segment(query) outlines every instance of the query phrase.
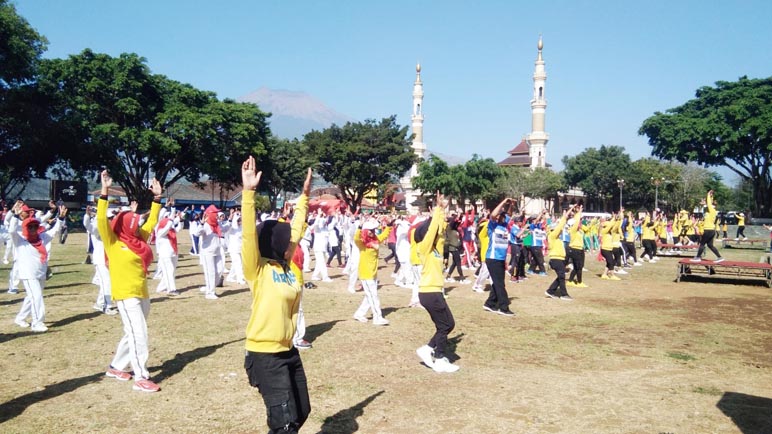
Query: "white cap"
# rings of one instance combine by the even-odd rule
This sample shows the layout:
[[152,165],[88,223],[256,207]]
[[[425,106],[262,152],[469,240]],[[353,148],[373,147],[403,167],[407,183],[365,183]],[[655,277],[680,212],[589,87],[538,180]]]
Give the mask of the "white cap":
[[378,221],[375,218],[371,218],[364,222],[363,226],[362,224],[362,229],[368,230],[372,230],[376,229],[379,225]]

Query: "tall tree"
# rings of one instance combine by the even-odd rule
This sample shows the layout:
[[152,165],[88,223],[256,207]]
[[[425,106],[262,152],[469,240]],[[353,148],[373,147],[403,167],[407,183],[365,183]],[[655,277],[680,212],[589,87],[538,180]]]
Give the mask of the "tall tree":
[[376,189],[378,185],[394,182],[410,168],[415,160],[415,155],[412,150],[407,132],[408,128],[397,125],[395,115],[379,121],[367,120],[361,123],[348,123],[341,127],[334,125],[322,131],[312,131],[304,136],[303,142],[318,164],[317,171],[324,179],[338,187],[346,203],[353,209],[358,207],[367,192]]
[[668,110],[664,113],[657,112],[643,122],[638,134],[647,136],[654,156],[686,163],[690,161],[709,166],[725,166],[753,185],[754,211],[760,215],[767,216],[772,215],[772,173],[770,169],[772,162],[772,77],[764,79],[750,79],[742,76],[737,82],[718,81],[715,87],[706,86],[697,90],[695,98],[678,107]]
[[565,167],[563,174],[568,185],[578,187],[587,195],[588,199],[608,209],[617,209],[619,205],[619,189],[617,180],[624,179],[629,172],[631,162],[629,156],[622,147],[602,145],[599,149],[589,148],[573,157],[565,156],[562,160]]
[[311,164],[302,144],[297,139],[289,140],[273,136],[268,139],[267,150],[271,161],[262,168],[261,186],[268,192],[271,207],[275,209],[277,199],[281,194],[301,192],[307,169]]
[[18,14],[14,6],[6,0],[0,0],[0,197],[6,197],[12,189],[29,180],[31,176],[44,174],[56,157],[46,135],[50,130],[49,125],[48,101],[32,87],[40,58],[47,45],[47,39],[38,33],[26,20]]

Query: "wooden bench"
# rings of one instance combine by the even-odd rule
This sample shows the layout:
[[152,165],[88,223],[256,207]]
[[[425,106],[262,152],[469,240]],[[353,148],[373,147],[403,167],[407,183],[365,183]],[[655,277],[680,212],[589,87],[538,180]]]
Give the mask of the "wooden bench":
[[768,262],[749,262],[725,260],[721,262],[709,260],[703,260],[699,262],[694,262],[690,259],[681,259],[678,263],[678,273],[675,281],[679,283],[682,278],[693,275],[747,277],[759,279],[763,279],[766,283],[768,287],[772,288],[772,265]]
[[741,246],[746,245],[753,247],[758,244],[764,247],[768,241],[767,239],[741,239],[737,240],[730,238],[723,238],[721,241],[723,248],[732,248]]

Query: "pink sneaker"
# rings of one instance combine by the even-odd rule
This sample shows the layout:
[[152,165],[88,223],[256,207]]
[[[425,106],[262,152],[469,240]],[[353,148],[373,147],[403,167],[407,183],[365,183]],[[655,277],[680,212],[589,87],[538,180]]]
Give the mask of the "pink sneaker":
[[134,382],[133,390],[141,391],[150,393],[159,391],[160,387],[149,379],[140,379]]
[[127,381],[133,377],[130,373],[120,370],[115,369],[111,367],[109,367],[105,374],[107,377],[114,378],[120,381]]

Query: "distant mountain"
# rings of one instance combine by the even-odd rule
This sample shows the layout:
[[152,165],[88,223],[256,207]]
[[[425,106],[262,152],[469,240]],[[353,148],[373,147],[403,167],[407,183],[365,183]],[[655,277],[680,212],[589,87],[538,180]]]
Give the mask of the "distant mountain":
[[264,111],[273,113],[269,119],[271,130],[276,136],[289,139],[300,138],[312,130],[322,130],[334,124],[343,125],[347,122],[356,122],[356,120],[346,115],[339,113],[327,106],[323,102],[304,92],[270,89],[262,87],[257,90],[244,96],[237,98],[238,101],[256,103]]

